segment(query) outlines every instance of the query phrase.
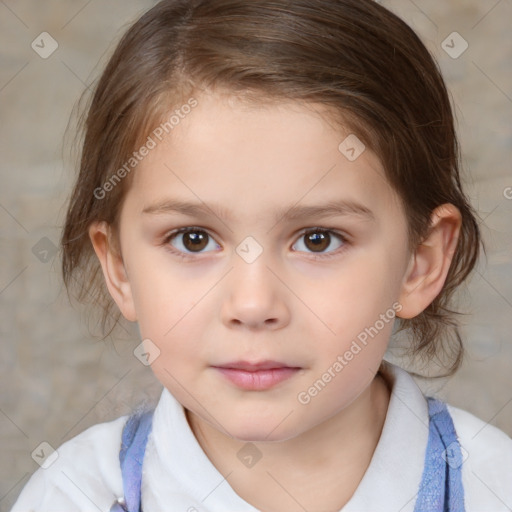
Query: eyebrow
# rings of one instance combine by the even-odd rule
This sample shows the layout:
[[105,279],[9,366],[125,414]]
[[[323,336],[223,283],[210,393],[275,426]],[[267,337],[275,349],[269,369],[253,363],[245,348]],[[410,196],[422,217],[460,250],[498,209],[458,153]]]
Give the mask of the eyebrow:
[[[308,217],[326,217],[354,215],[370,221],[375,221],[375,215],[368,207],[354,201],[346,200],[340,201],[330,201],[320,205],[294,205],[287,207],[281,207],[273,211],[273,217],[276,222],[283,220],[290,221],[304,219]],[[147,214],[182,214],[190,216],[203,217],[212,214],[223,220],[230,220],[235,217],[232,212],[220,205],[213,204],[209,205],[205,203],[196,203],[174,199],[165,199],[143,209],[142,213]]]

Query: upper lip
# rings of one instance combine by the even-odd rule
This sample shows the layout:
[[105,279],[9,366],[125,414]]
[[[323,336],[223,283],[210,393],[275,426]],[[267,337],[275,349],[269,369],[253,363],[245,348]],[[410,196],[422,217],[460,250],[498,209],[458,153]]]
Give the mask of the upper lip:
[[240,361],[232,362],[220,365],[216,365],[215,367],[236,369],[248,371],[254,371],[274,369],[282,368],[291,366],[281,362],[269,360],[254,362]]

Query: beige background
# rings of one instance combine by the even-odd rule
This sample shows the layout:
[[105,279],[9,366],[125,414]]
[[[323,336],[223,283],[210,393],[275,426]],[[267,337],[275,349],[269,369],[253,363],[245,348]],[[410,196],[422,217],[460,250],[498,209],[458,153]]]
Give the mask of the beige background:
[[[56,249],[63,220],[63,205],[70,189],[73,171],[63,139],[72,109],[84,88],[92,84],[114,43],[128,24],[154,2],[129,0],[0,0],[0,75],[1,148],[0,223],[1,237],[0,294],[1,366],[0,429],[0,510],[8,510],[31,474],[38,467],[30,453],[44,440],[55,448],[93,424],[112,419],[129,412],[131,406],[143,398],[156,399],[161,386],[132,353],[139,342],[137,329],[132,325],[120,336],[97,341],[98,328],[89,329],[84,310],[70,305],[62,286]],[[512,315],[512,199],[505,198],[506,187],[512,187],[512,76],[510,64],[512,60],[511,0],[399,0],[385,0],[380,2],[396,12],[415,28],[440,63],[455,103],[466,171],[465,179],[472,202],[479,212],[488,252],[461,299],[469,315],[464,319],[463,335],[470,353],[463,367],[453,378],[420,385],[512,435],[511,337]],[[33,40],[45,30],[59,43],[57,51],[44,60],[30,47]],[[440,45],[455,30],[470,44],[467,50],[455,60]],[[46,263],[34,254],[33,247],[48,251]]]

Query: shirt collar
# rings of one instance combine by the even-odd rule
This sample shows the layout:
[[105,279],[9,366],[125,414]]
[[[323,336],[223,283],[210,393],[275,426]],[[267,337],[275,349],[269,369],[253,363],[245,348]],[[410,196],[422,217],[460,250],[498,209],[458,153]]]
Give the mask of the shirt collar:
[[342,512],[355,512],[379,510],[379,512],[413,512],[423,473],[429,430],[428,404],[422,392],[410,374],[398,366],[384,360],[381,366],[381,372],[391,389],[390,401],[382,432],[369,466],[353,496],[345,506]]

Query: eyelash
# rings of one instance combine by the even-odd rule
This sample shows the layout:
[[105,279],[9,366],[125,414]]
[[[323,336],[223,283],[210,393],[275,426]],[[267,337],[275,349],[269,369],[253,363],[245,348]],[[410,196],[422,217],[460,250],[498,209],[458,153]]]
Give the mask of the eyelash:
[[[343,245],[337,249],[334,250],[327,253],[310,253],[313,260],[323,260],[338,256],[351,244],[348,238],[338,231],[330,228],[315,227],[313,228],[309,228],[301,232],[298,237],[297,240],[312,233],[326,233],[333,234],[340,239]],[[186,233],[199,231],[207,234],[210,238],[215,239],[203,228],[191,226],[189,227],[181,228],[168,233],[163,240],[163,244],[168,251],[181,258],[188,260],[195,259],[194,254],[202,254],[200,253],[186,253],[175,249],[170,243],[173,238]]]

